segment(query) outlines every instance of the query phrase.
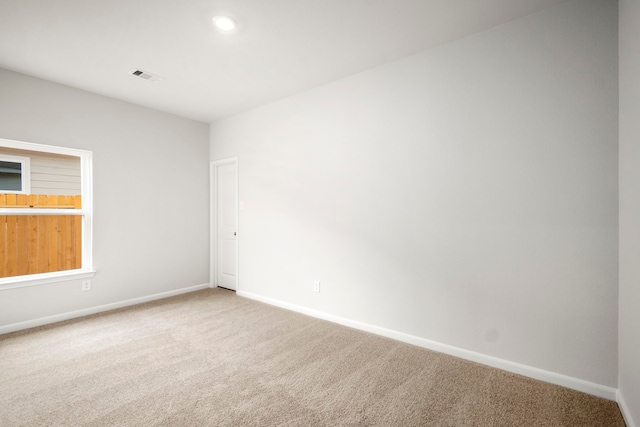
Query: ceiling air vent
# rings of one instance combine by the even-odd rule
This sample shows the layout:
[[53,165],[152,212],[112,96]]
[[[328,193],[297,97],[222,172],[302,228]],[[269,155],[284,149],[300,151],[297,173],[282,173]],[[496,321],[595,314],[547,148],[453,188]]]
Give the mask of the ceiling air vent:
[[135,69],[131,71],[132,76],[133,75],[149,81],[156,82],[157,82],[164,79],[163,78],[148,72],[137,69]]

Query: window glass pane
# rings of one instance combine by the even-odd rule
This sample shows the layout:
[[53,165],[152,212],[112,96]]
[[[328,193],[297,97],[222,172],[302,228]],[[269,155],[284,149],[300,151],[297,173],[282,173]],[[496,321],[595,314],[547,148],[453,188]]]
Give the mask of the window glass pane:
[[[84,227],[91,222],[90,212],[83,208],[85,185],[83,172],[90,169],[90,153],[86,152],[75,154],[74,150],[59,147],[49,151],[45,148],[41,151],[16,147],[15,141],[8,141],[10,146],[3,146],[0,138],[0,208],[5,210],[0,216],[0,282],[0,288],[9,278],[91,268],[91,233]],[[72,209],[79,213],[70,215],[67,210]],[[41,209],[48,212],[41,213]]]
[[18,162],[0,161],[0,191],[22,191],[22,164]]
[[[68,155],[10,148],[0,146],[0,192],[16,192],[29,195],[78,196],[82,195],[82,170],[81,166],[82,160],[79,156]],[[80,206],[65,206],[61,203],[52,203],[53,207],[80,208]]]
[[0,215],[0,253],[5,256],[0,257],[0,278],[72,270],[82,268],[82,216],[76,215]]

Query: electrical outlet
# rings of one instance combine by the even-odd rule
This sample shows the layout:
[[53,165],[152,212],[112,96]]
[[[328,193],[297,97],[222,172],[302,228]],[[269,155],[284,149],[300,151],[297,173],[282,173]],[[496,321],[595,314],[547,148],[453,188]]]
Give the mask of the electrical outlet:
[[91,280],[83,280],[82,283],[82,290],[85,291],[91,290]]
[[313,291],[317,293],[321,292],[320,291],[320,281],[314,281],[313,286]]

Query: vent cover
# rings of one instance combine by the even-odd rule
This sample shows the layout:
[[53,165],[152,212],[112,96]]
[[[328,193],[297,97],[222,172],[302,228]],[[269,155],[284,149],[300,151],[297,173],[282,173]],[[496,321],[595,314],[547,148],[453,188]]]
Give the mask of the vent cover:
[[133,75],[149,81],[156,82],[163,80],[163,78],[148,72],[142,70],[136,69],[135,69],[131,71],[132,76]]

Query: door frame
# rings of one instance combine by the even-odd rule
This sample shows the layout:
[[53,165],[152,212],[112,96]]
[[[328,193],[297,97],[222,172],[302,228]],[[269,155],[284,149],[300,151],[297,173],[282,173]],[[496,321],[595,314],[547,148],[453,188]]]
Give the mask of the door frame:
[[236,293],[240,288],[239,271],[239,240],[240,234],[239,211],[239,200],[238,157],[233,157],[224,159],[210,161],[210,283],[210,287],[214,288],[218,287],[217,283],[218,259],[217,247],[218,235],[218,221],[217,183],[218,167],[233,164],[236,166],[235,174],[236,194],[236,222],[237,226],[236,247]]

